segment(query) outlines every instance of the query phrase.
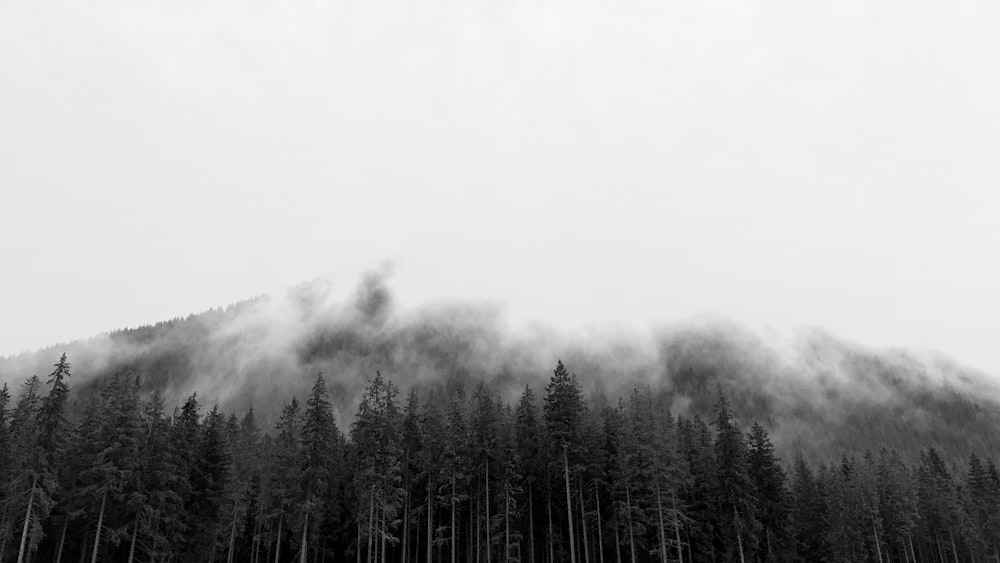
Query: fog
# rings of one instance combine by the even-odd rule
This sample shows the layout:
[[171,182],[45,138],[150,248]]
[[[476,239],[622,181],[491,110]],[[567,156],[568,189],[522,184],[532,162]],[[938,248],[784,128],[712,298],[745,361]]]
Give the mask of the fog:
[[73,367],[71,385],[78,405],[84,405],[113,373],[140,377],[145,394],[159,390],[171,408],[195,392],[204,406],[218,404],[227,412],[254,408],[266,429],[274,424],[281,406],[293,396],[303,397],[319,372],[328,378],[338,423],[346,429],[352,420],[361,391],[377,370],[406,392],[415,388],[425,399],[432,390],[467,396],[480,382],[510,403],[529,385],[540,397],[558,359],[565,362],[592,397],[606,397],[611,406],[635,390],[669,393],[675,415],[710,417],[721,392],[729,398],[742,425],[758,420],[769,428],[778,446],[819,452],[893,444],[902,450],[939,441],[946,452],[972,442],[986,449],[1000,443],[1000,392],[993,379],[941,357],[898,350],[874,349],[850,343],[817,329],[786,336],[757,332],[721,318],[700,318],[641,331],[620,329],[572,333],[539,324],[528,327],[513,325],[496,306],[451,301],[410,308],[396,304],[388,274],[376,271],[360,280],[349,301],[340,301],[329,280],[316,280],[282,292],[150,327],[121,331],[0,360],[0,379],[14,388],[30,374],[46,375],[61,352],[66,352]]
[[717,315],[757,331],[793,334],[802,326],[820,326],[869,346],[939,350],[993,373],[1000,373],[994,335],[1000,331],[1000,271],[993,256],[1000,245],[997,152],[1000,135],[997,9],[991,2],[849,1],[823,5],[790,1],[396,1],[214,0],[182,1],[3,2],[0,8],[0,352],[9,354],[199,311],[322,276],[331,278],[341,299],[358,274],[386,259],[397,264],[396,301],[413,309],[430,302],[490,302],[514,325],[541,322],[575,334],[616,324],[636,330]]

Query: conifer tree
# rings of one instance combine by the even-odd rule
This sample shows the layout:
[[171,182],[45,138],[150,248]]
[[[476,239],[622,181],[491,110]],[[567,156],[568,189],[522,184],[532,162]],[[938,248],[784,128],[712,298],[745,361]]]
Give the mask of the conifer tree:
[[285,542],[285,535],[289,528],[289,521],[298,505],[298,485],[301,479],[301,452],[302,416],[297,398],[293,397],[285,406],[277,424],[273,458],[274,471],[270,473],[273,481],[269,489],[271,493],[272,520],[276,520],[274,562],[279,563],[281,559],[282,547]]
[[823,485],[800,452],[795,458],[791,488],[792,506],[790,518],[792,536],[795,542],[793,553],[797,553],[800,561],[820,561],[827,552],[826,503]]
[[316,379],[306,405],[302,430],[302,468],[300,490],[302,502],[300,510],[302,516],[301,535],[303,539],[300,555],[300,562],[305,563],[308,551],[310,530],[314,536],[326,516],[325,506],[331,494],[338,487],[336,465],[337,458],[343,455],[339,431],[334,420],[325,379],[321,372]]
[[736,425],[724,396],[720,396],[716,409],[716,437],[714,447],[716,465],[717,485],[716,496],[718,523],[726,548],[726,558],[730,561],[746,562],[749,550],[754,548],[752,541],[759,525],[757,521],[753,486],[748,473],[745,444],[742,433]]
[[774,446],[764,428],[755,421],[747,437],[747,458],[748,472],[755,491],[755,505],[760,523],[760,529],[755,543],[758,547],[757,560],[771,562],[787,560],[792,552],[789,545],[788,520],[790,507],[787,492],[785,473],[776,455]]
[[577,563],[573,516],[573,498],[571,490],[571,472],[570,459],[577,461],[580,423],[583,412],[582,391],[574,375],[570,374],[560,359],[546,388],[545,404],[543,410],[547,433],[556,451],[551,453],[552,458],[557,459],[561,457],[565,489],[567,529],[570,552],[570,563]]
[[536,506],[539,479],[543,474],[538,437],[540,433],[538,416],[533,391],[526,385],[519,399],[515,415],[515,432],[517,472],[521,479],[520,488],[527,497],[522,504],[526,506],[527,518],[525,523],[527,531],[527,563],[535,563],[537,555],[535,530]]
[[[46,470],[46,451],[41,447],[38,416],[41,404],[40,390],[41,382],[36,375],[25,380],[10,419],[10,462],[8,480],[5,484],[6,493],[3,520],[8,523],[4,541],[9,537],[18,542],[18,563],[26,561],[37,548],[43,536],[42,524],[48,515],[52,503],[49,493],[54,487],[50,474]],[[6,543],[0,545],[0,554],[6,550]]]

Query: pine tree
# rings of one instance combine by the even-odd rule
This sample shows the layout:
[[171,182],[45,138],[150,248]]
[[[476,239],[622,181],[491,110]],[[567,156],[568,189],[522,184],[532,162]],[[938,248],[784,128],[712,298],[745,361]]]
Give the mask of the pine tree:
[[792,508],[790,517],[791,531],[796,547],[793,553],[797,552],[800,561],[821,561],[827,554],[826,500],[822,483],[817,477],[800,452],[795,458],[791,488]]
[[714,445],[717,481],[716,500],[719,527],[726,546],[726,558],[730,561],[738,560],[745,563],[749,551],[755,547],[752,543],[759,525],[756,513],[753,485],[748,472],[745,445],[742,433],[736,425],[724,396],[720,396],[716,409],[716,439]]
[[101,553],[112,553],[121,543],[141,503],[139,478],[141,425],[137,384],[131,378],[115,376],[102,395],[101,411],[96,414],[95,432],[88,448],[94,454],[88,459],[89,467],[81,472],[83,512],[86,516],[85,527],[91,534],[91,562],[96,563]]
[[277,432],[273,455],[274,471],[270,473],[273,480],[269,488],[270,493],[271,521],[276,520],[274,562],[278,563],[281,559],[282,547],[285,542],[285,535],[289,529],[289,522],[299,504],[298,485],[301,480],[302,416],[297,398],[293,397],[284,407],[276,428]]
[[[11,538],[18,542],[18,563],[26,561],[37,548],[43,536],[42,524],[48,515],[52,503],[49,493],[54,487],[50,474],[46,470],[46,451],[41,447],[38,416],[41,404],[39,392],[42,383],[36,375],[25,380],[10,419],[10,461],[8,478],[5,484],[5,501],[3,521],[7,523],[4,538]],[[0,552],[6,551],[6,543],[0,546]]]
[[526,385],[520,397],[515,414],[516,469],[521,479],[520,488],[527,497],[522,503],[527,509],[526,534],[528,541],[528,563],[535,563],[537,555],[535,527],[536,507],[539,492],[538,483],[544,473],[538,439],[540,432],[538,416],[533,391]]
[[321,373],[316,378],[306,406],[302,431],[302,468],[300,489],[302,522],[301,527],[304,540],[300,553],[300,562],[305,563],[308,552],[310,529],[314,537],[326,515],[325,508],[332,492],[340,485],[337,481],[336,460],[343,455],[339,431],[334,420],[325,379]]
[[684,455],[690,474],[690,480],[682,490],[681,497],[688,517],[686,529],[687,560],[693,562],[708,562],[716,560],[715,539],[717,532],[714,493],[717,489],[713,440],[708,425],[696,414],[693,419],[682,421],[679,425],[680,448]]
[[543,411],[547,434],[555,451],[550,454],[553,459],[562,458],[563,465],[562,469],[565,489],[567,529],[570,552],[570,563],[577,563],[573,516],[573,497],[571,489],[571,470],[570,460],[577,461],[579,454],[580,424],[583,411],[582,391],[576,379],[575,375],[571,375],[560,359],[547,386]]
[[748,472],[755,491],[756,508],[761,526],[755,543],[758,547],[757,559],[761,561],[778,561],[787,560],[791,552],[789,541],[788,521],[790,508],[786,485],[786,476],[775,453],[775,448],[767,433],[759,423],[755,422],[747,438],[747,460]]

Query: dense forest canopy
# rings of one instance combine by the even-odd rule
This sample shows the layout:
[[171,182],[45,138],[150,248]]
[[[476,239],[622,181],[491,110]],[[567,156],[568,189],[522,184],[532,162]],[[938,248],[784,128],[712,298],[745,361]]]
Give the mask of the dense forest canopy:
[[559,360],[542,390],[525,386],[515,401],[505,400],[481,382],[470,390],[412,386],[404,397],[395,383],[377,372],[367,381],[346,434],[335,423],[329,390],[334,379],[317,373],[308,392],[283,404],[275,424],[262,427],[253,409],[238,413],[203,406],[195,393],[169,413],[158,390],[144,397],[139,375],[116,375],[100,383],[98,393],[84,400],[79,416],[70,415],[72,365],[63,354],[45,379],[29,376],[14,394],[6,384],[0,390],[0,561],[219,561],[280,562],[285,561],[579,563],[825,561],[989,561],[1000,557],[1000,474],[989,452],[971,451],[964,460],[949,462],[930,444],[912,461],[888,444],[876,450],[831,452],[828,460],[810,463],[801,453],[776,449],[764,424],[740,422],[725,393],[718,392],[709,418],[674,416],[672,391],[646,385],[613,400],[601,392],[586,393],[575,375]]

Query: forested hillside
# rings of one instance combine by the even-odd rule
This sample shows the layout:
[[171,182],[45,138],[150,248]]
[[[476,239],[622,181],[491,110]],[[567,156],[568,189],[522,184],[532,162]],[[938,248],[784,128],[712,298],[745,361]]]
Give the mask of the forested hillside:
[[296,562],[323,561],[487,563],[491,561],[597,563],[699,561],[991,561],[1000,556],[1000,475],[990,455],[971,451],[961,463],[949,463],[930,445],[911,461],[888,445],[875,451],[827,451],[826,461],[811,462],[797,452],[775,449],[765,425],[738,421],[725,395],[716,395],[710,418],[674,416],[672,391],[645,386],[613,399],[599,392],[588,393],[560,360],[542,388],[524,387],[516,400],[507,401],[481,382],[468,392],[415,385],[403,396],[395,383],[377,372],[366,382],[346,433],[335,423],[329,390],[337,378],[314,374],[310,391],[285,402],[275,425],[261,425],[253,409],[228,413],[202,405],[194,393],[171,413],[158,391],[144,397],[139,376],[119,375],[102,381],[74,417],[67,414],[73,397],[71,365],[63,355],[46,378],[30,377],[13,393],[5,386],[0,394],[0,561],[157,561]]
[[410,389],[466,395],[480,382],[504,401],[515,401],[526,385],[540,391],[553,362],[560,357],[572,365],[584,390],[616,400],[636,388],[668,393],[671,411],[677,416],[709,418],[720,392],[729,397],[736,418],[744,423],[757,419],[767,426],[779,448],[804,452],[810,460],[824,459],[844,450],[893,446],[913,460],[926,445],[938,447],[948,460],[964,459],[970,451],[1000,451],[1000,391],[995,380],[945,360],[901,351],[866,349],[815,330],[784,338],[759,334],[724,321],[695,321],[646,331],[562,332],[542,327],[512,327],[499,309],[490,306],[448,303],[408,309],[398,307],[380,277],[368,277],[346,303],[325,281],[305,284],[289,291],[158,324],[114,332],[0,360],[0,380],[15,388],[28,376],[48,373],[54,360],[66,352],[75,366],[73,399],[68,403],[73,419],[81,418],[83,406],[116,374],[139,377],[142,397],[159,390],[169,411],[196,391],[204,405],[218,404],[223,412],[243,412],[253,407],[259,421],[269,428],[278,420],[282,403],[309,392],[312,377],[320,372],[330,375],[330,399],[339,428],[346,432],[367,381],[378,371],[393,379],[405,395]]

